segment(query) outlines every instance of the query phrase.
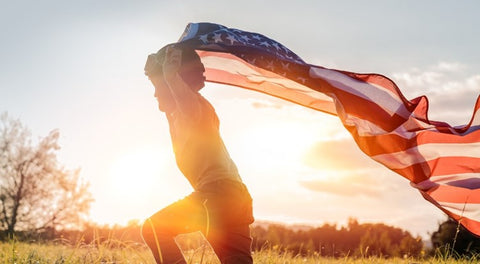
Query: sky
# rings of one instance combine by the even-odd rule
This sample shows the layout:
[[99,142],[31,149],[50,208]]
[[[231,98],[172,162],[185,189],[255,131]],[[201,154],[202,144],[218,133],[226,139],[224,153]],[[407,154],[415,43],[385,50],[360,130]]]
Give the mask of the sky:
[[[90,183],[90,189],[95,199],[90,212],[91,220],[101,224],[124,224],[133,219],[142,220],[163,207],[189,194],[192,190],[187,181],[176,168],[166,118],[157,109],[152,86],[144,75],[143,68],[147,55],[178,39],[188,22],[210,22],[263,34],[280,42],[309,63],[331,68],[364,73],[380,73],[394,80],[408,100],[426,94],[430,101],[429,118],[457,125],[468,124],[480,87],[480,38],[474,29],[480,24],[477,12],[480,6],[477,1],[290,1],[218,1],[119,1],[107,0],[99,1],[21,0],[3,2],[0,12],[0,113],[7,111],[10,117],[20,119],[31,131],[35,138],[43,137],[56,128],[60,131],[59,161],[68,168],[81,168],[81,178]],[[351,217],[361,222],[381,222],[408,230],[414,235],[429,236],[447,217],[424,199],[406,180],[366,157],[356,146],[338,118],[264,95],[238,88],[207,83],[202,93],[214,106],[221,121],[221,134],[254,200],[254,212],[256,219],[292,224],[311,224],[336,223],[343,226]]]

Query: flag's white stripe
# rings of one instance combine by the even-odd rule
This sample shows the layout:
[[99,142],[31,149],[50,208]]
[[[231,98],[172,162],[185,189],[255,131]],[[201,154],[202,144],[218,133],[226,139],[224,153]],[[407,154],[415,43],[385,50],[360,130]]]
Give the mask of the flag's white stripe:
[[346,114],[347,115],[343,116],[342,120],[345,126],[353,126],[357,128],[358,135],[361,136],[367,136],[384,135],[389,133],[383,129],[375,124],[369,121],[352,115]]
[[[367,120],[351,115],[346,114],[343,119],[344,124],[351,126],[356,126],[358,130],[357,134],[360,136],[371,136],[391,134],[395,134],[402,137],[406,139],[410,139],[414,137],[418,134],[426,131],[435,132],[439,132],[437,128],[432,125],[419,120],[410,118],[392,132],[388,132],[384,130],[375,124]],[[455,134],[458,135],[457,131],[451,131]]]
[[480,179],[480,173],[475,173],[471,172],[473,173],[466,173],[452,174],[437,176],[431,176],[429,180],[438,184],[447,184],[454,181]]
[[[405,127],[409,125],[410,120],[409,120],[391,132],[388,132],[376,125],[376,124],[364,119],[351,115],[346,114],[343,121],[346,126],[354,126],[357,128],[357,132],[358,136],[377,136],[390,134],[393,135],[397,135],[408,140],[416,136],[422,130],[416,129],[408,129]],[[438,132],[438,130],[434,126],[428,125],[428,129],[424,128],[424,130],[428,130]],[[420,124],[424,123],[417,120],[414,122]]]
[[[354,126],[357,128],[357,132],[358,136],[377,136],[391,134],[395,134],[408,140],[416,136],[419,132],[419,130],[414,130],[414,133],[405,127],[409,123],[405,123],[393,131],[392,132],[388,132],[383,129],[374,123],[364,119],[351,115],[346,114],[343,119],[343,123],[347,126]],[[431,131],[437,131],[435,127],[431,126]]]
[[210,68],[227,72],[231,74],[235,74],[244,76],[254,83],[268,82],[282,86],[288,88],[295,89],[295,92],[302,93],[307,95],[312,98],[319,100],[333,102],[333,99],[329,97],[323,93],[318,92],[298,83],[286,78],[281,78],[267,77],[263,75],[259,72],[239,61],[238,60],[221,57],[213,56],[202,56],[202,62],[206,68]]
[[440,185],[446,185],[470,189],[479,189],[474,187],[478,187],[480,179],[480,173],[459,173],[455,174],[446,175],[438,176],[433,176],[426,180],[419,183],[415,183],[411,182],[411,186],[418,189],[423,191],[427,191]]
[[372,156],[372,158],[380,162],[391,169],[402,169],[418,163],[428,161],[442,157],[473,157],[480,158],[480,141],[475,143],[434,143],[424,144],[398,152],[386,154],[383,154]]
[[480,222],[480,204],[472,203],[455,203],[441,202],[437,202],[441,205],[440,206],[449,211],[453,213],[462,217],[468,218],[475,221]]
[[334,70],[312,67],[310,68],[310,76],[314,78],[322,78],[336,88],[363,98],[377,104],[389,113],[390,115],[397,114],[405,118],[409,117],[411,113],[406,108],[402,101],[396,96],[386,89],[382,89],[377,85],[373,85],[369,83],[359,81],[344,74]]

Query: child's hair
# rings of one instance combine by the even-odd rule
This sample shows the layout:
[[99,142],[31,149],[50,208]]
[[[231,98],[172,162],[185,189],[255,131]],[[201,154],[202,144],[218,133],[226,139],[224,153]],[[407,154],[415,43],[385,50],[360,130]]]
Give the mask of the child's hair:
[[190,61],[196,60],[200,61],[200,57],[199,56],[194,49],[182,49],[182,64],[183,64]]
[[148,57],[144,68],[145,74],[145,75],[149,76],[160,75],[158,74],[163,74],[163,63],[165,59],[166,53],[166,49],[168,45],[163,47],[156,53],[152,54],[151,53]]
[[[151,54],[149,55],[144,69],[145,71],[145,75],[150,76],[161,74],[163,74],[163,65],[166,55],[166,48],[171,45],[166,45],[160,49],[157,53]],[[182,52],[182,66],[186,62],[193,60],[200,60],[200,58],[194,49],[181,48]]]

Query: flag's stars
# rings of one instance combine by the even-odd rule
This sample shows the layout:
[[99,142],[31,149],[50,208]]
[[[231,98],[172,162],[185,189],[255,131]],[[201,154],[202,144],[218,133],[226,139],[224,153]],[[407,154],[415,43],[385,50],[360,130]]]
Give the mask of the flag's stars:
[[274,66],[273,61],[268,61],[266,68],[273,71],[274,70]]
[[253,59],[247,59],[247,62],[253,65],[255,65],[256,61],[256,58],[251,58]]
[[299,76],[301,77],[297,77],[297,80],[303,84],[305,84],[305,83],[307,79],[303,77]]
[[288,54],[292,52],[284,46],[280,44],[280,47],[286,52],[284,53]]
[[290,63],[286,62],[288,63],[285,63],[281,62],[282,66],[282,69],[287,71],[291,70],[289,69]]
[[254,35],[253,33],[252,38],[257,40],[260,41],[261,39],[261,37],[259,35],[255,34]]
[[275,56],[277,56],[277,57],[282,59],[286,57],[282,54],[277,52],[276,51]]
[[208,41],[208,34],[203,34],[205,35],[201,35],[199,38],[199,40],[201,40],[205,45]]
[[215,42],[216,43],[224,41],[221,39],[221,34],[215,33],[213,37]]
[[244,41],[248,43],[251,39],[246,35],[242,35],[241,37]]
[[267,47],[267,48],[271,46],[267,41],[263,41],[258,45],[261,45]]
[[273,42],[272,44],[273,48],[274,46],[277,51],[281,49],[278,43],[277,42]]
[[233,35],[228,34],[227,38],[226,39],[230,40],[230,44],[233,45],[234,42],[238,42],[235,36]]

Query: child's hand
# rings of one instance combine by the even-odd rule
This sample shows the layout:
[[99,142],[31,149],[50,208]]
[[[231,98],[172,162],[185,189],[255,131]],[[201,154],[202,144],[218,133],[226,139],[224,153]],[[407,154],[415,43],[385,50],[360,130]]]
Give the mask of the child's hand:
[[164,78],[167,82],[173,78],[177,73],[181,65],[182,51],[172,46],[168,46],[166,49],[166,55],[163,66],[163,72]]

